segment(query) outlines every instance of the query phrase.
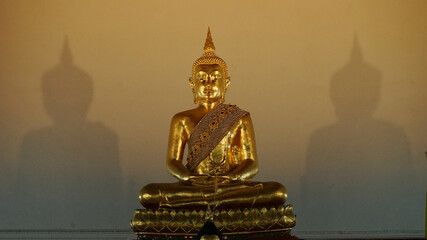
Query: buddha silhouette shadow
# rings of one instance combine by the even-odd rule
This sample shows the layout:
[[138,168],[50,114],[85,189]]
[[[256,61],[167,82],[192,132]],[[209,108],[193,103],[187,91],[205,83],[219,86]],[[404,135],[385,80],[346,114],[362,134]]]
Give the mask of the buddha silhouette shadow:
[[62,53],[60,63],[51,70],[44,74],[42,80],[43,102],[47,113],[53,121],[52,125],[30,132],[25,136],[22,144],[19,181],[22,194],[26,216],[22,219],[30,228],[116,228],[128,226],[128,219],[123,216],[123,208],[122,179],[119,161],[118,139],[115,133],[101,123],[88,121],[86,117],[93,97],[93,81],[89,75],[74,65],[71,53],[66,39]]
[[15,205],[12,199],[14,194],[11,192],[10,179],[11,179],[10,168],[6,159],[6,158],[2,152],[0,152],[0,209],[0,229],[3,228],[12,229],[15,223],[15,220],[13,216],[13,210]]
[[303,178],[302,200],[304,205],[299,215],[302,228],[312,230],[345,230],[404,229],[410,226],[413,212],[408,208],[413,196],[407,188],[415,183],[411,176],[411,158],[408,141],[402,128],[388,121],[374,118],[373,115],[377,108],[380,98],[381,74],[379,70],[364,61],[356,35],[350,61],[332,76],[330,88],[330,95],[339,121],[335,123],[317,130],[311,136],[308,149],[306,174]]

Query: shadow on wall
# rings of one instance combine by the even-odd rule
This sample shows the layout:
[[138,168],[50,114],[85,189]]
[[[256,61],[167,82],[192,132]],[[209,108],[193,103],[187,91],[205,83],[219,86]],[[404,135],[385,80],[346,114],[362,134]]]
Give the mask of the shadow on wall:
[[118,139],[115,133],[101,123],[91,122],[86,119],[93,96],[93,81],[89,75],[74,65],[71,53],[66,38],[59,64],[43,76],[42,80],[43,102],[47,113],[53,121],[52,125],[29,132],[24,138],[21,149],[21,157],[18,187],[22,204],[20,225],[30,228],[118,228],[128,226],[128,216],[123,217],[124,194],[119,160]]
[[307,166],[306,172],[302,182],[302,197],[303,207],[299,212],[300,229],[315,230],[375,230],[398,229],[417,229],[423,220],[422,202],[416,202],[415,192],[411,188],[418,183],[412,176],[411,158],[408,141],[402,128],[386,120],[375,119],[373,115],[377,108],[380,98],[381,76],[380,71],[366,62],[363,58],[360,46],[356,35],[354,42],[350,62],[334,74],[331,80],[330,91],[331,99],[335,109],[338,122],[317,130],[311,135],[306,162]]
[[10,169],[7,162],[6,158],[3,153],[5,151],[0,151],[0,206],[0,214],[1,212],[0,221],[0,226],[4,226],[5,225],[9,226],[8,222],[13,222],[12,215],[13,217],[13,212],[10,208],[11,202],[12,204],[11,198],[12,198],[9,184],[10,174]]

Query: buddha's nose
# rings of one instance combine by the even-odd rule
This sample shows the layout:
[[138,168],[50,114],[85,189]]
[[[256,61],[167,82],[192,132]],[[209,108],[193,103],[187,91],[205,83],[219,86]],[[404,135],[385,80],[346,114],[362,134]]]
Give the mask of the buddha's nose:
[[214,85],[214,82],[212,78],[208,77],[206,82],[205,83],[205,88],[212,89]]
[[208,78],[208,82],[207,80],[208,85],[215,83],[215,78],[211,76],[209,76]]

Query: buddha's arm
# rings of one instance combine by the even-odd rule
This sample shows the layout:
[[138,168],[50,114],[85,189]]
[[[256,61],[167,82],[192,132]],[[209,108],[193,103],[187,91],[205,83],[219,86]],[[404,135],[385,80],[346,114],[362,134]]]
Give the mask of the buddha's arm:
[[182,164],[183,156],[184,152],[185,144],[188,138],[188,135],[185,126],[184,118],[177,115],[175,115],[172,119],[170,127],[169,139],[168,144],[166,165],[168,170],[172,175],[180,180],[186,181],[190,179],[191,174],[189,170]]
[[258,171],[258,161],[257,157],[254,130],[252,122],[250,115],[246,115],[241,121],[239,129],[239,138],[238,138],[235,146],[237,147],[239,158],[241,160],[240,164],[227,176],[234,180],[250,180]]

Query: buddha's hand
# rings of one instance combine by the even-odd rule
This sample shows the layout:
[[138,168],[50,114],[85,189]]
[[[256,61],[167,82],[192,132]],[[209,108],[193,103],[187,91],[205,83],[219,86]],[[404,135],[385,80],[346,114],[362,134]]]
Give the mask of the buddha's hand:
[[233,182],[237,181],[241,181],[243,180],[239,174],[231,173],[228,174],[223,176],[220,176],[228,180],[229,181],[233,181]]
[[214,183],[212,176],[204,175],[193,175],[189,177],[188,181],[185,182],[185,184],[194,185],[203,185],[201,186],[209,185],[213,185]]
[[215,184],[222,185],[238,181],[226,175],[215,176],[209,175],[198,175],[196,176],[191,176],[187,182],[185,183],[190,184],[196,186],[214,186]]

